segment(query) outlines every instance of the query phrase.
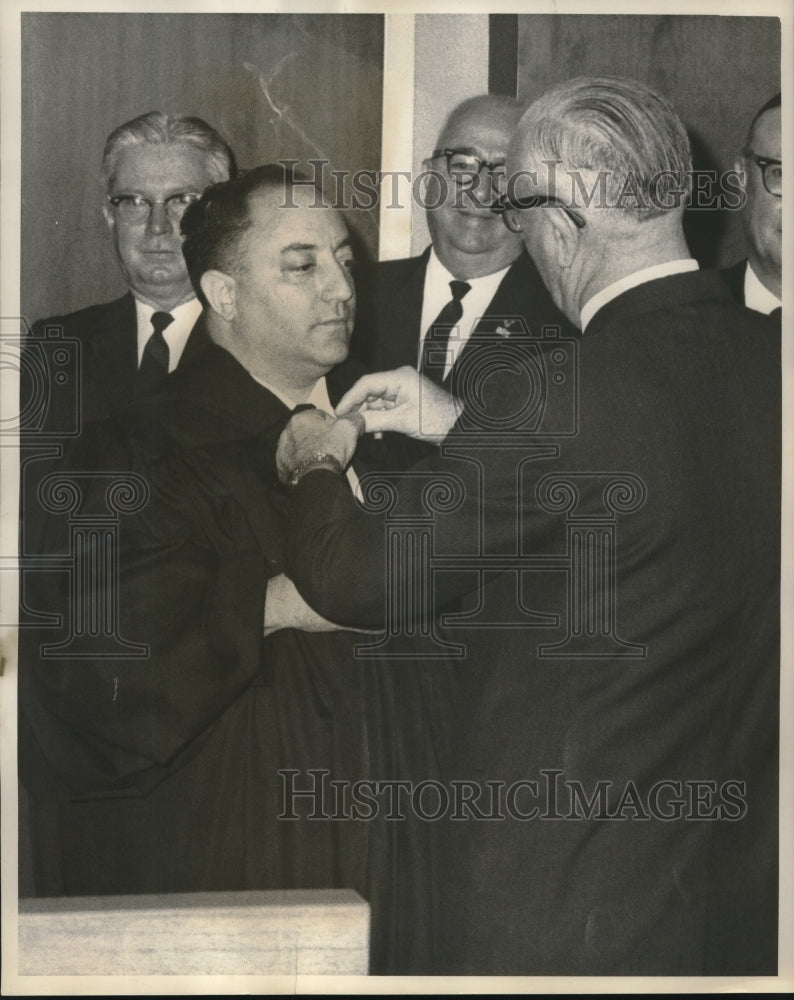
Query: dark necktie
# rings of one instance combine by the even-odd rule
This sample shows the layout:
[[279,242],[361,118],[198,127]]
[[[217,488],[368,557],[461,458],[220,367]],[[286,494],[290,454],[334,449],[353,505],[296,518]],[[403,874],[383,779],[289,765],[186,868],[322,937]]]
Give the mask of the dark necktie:
[[151,318],[153,330],[145,346],[138,372],[138,384],[141,389],[153,388],[168,374],[170,353],[168,345],[163,335],[163,331],[173,322],[173,317],[170,313],[162,312],[154,312]]
[[472,287],[466,282],[454,280],[450,284],[452,299],[443,308],[429,329],[423,343],[421,366],[421,372],[439,385],[443,383],[447,357],[447,351],[451,329],[460,321],[463,311],[462,300]]

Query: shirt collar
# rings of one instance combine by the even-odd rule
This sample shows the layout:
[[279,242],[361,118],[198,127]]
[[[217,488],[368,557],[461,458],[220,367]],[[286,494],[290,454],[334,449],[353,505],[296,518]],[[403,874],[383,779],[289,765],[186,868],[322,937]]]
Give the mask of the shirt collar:
[[[322,376],[313,387],[307,399],[298,401],[293,400],[271,386],[264,380],[252,374],[255,381],[272,393],[291,410],[302,403],[307,403],[328,414],[335,416],[335,412],[328,393],[326,378]],[[346,470],[345,474],[352,491],[358,500],[364,502],[359,479],[351,461],[351,463]]]
[[158,311],[162,311],[170,313],[174,318],[174,322],[178,322],[183,319],[192,319],[194,324],[203,308],[196,297],[169,310],[159,310],[147,304],[142,302],[136,298],[135,301],[137,315],[150,324],[152,315]]
[[306,399],[295,400],[274,387],[262,378],[252,374],[252,378],[279,399],[289,410],[294,410],[296,406],[303,404],[309,404],[329,414],[334,415],[334,410],[331,404],[324,375],[317,381]]
[[699,269],[699,263],[692,258],[676,260],[645,268],[627,275],[607,286],[590,298],[585,304],[581,311],[581,328],[583,333],[596,313],[610,301],[626,291],[643,283],[680,273],[694,271]]
[[[449,282],[457,279],[443,264],[438,257],[433,246],[431,246],[426,272],[426,281],[435,285],[444,285],[449,291]],[[484,291],[491,290],[493,295],[512,264],[494,273],[473,278],[465,279],[473,290]]]
[[744,297],[746,307],[767,315],[782,305],[782,301],[763,284],[754,271],[749,261],[748,261],[745,273],[744,286]]
[[[162,332],[170,351],[169,371],[173,371],[177,366],[190,334],[202,311],[202,306],[196,297],[167,311],[173,316],[173,322]],[[151,317],[157,310],[135,298],[137,333],[138,364],[140,364],[145,345],[152,333]]]

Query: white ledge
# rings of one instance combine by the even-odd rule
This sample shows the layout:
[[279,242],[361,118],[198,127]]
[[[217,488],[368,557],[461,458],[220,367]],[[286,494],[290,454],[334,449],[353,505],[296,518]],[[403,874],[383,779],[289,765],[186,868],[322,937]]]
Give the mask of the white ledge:
[[368,971],[369,905],[353,890],[278,890],[246,892],[22,899],[19,906],[19,975],[91,975],[366,975]]

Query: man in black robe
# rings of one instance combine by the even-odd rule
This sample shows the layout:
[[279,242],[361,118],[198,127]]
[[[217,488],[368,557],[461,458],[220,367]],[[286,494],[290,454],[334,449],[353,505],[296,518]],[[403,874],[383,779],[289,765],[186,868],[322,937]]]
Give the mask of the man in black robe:
[[45,485],[50,551],[65,553],[64,572],[39,573],[36,607],[62,614],[62,627],[34,630],[20,677],[20,758],[31,794],[36,890],[38,895],[160,892],[344,886],[364,891],[367,860],[367,823],[308,818],[315,806],[306,796],[289,799],[286,788],[302,789],[310,770],[326,772],[319,781],[360,778],[366,765],[361,666],[351,653],[355,638],[308,611],[282,572],[285,497],[277,483],[274,455],[277,438],[295,406],[309,403],[331,411],[330,397],[339,397],[354,314],[353,257],[347,230],[337,211],[312,205],[318,193],[302,184],[290,188],[280,167],[260,167],[238,180],[213,186],[184,216],[188,269],[206,312],[200,322],[205,346],[169,378],[157,401],[157,420],[146,398],[122,421],[100,423]]

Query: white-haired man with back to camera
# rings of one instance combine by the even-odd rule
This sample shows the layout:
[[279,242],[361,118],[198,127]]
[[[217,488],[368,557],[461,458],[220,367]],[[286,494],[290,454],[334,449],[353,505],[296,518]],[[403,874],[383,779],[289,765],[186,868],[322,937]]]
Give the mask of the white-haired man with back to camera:
[[[472,580],[503,579],[503,613],[520,597],[524,628],[506,613],[474,629],[450,619],[448,638],[466,646],[443,722],[451,732],[443,768],[448,792],[467,782],[469,808],[442,824],[425,902],[434,922],[434,951],[427,971],[443,974],[582,975],[774,975],[777,968],[777,837],[779,621],[780,387],[779,342],[769,320],[736,304],[719,275],[698,271],[681,230],[692,157],[683,123],[664,99],[634,79],[578,78],[555,87],[528,107],[509,146],[503,222],[522,239],[558,307],[581,331],[575,368],[558,372],[575,383],[575,433],[552,411],[559,401],[550,364],[563,345],[555,343],[535,370],[547,376],[543,422],[534,429],[517,421],[528,396],[521,365],[504,365],[499,392],[490,393],[487,365],[481,392],[456,401],[410,368],[365,377],[338,405],[337,414],[360,408],[369,431],[429,432],[443,446],[402,484],[399,512],[422,512],[429,482],[460,482],[462,496],[450,517],[436,515],[430,567],[470,569]],[[278,457],[285,481],[300,467],[300,479],[292,488],[286,570],[310,605],[336,622],[376,625],[380,600],[409,585],[385,554],[383,514],[364,514],[348,499],[339,473],[305,466],[309,450],[348,459],[337,432],[307,412],[294,416],[282,436]],[[452,584],[442,571],[432,579],[439,602]],[[522,344],[509,336],[503,350],[519,358]],[[583,205],[582,184],[597,195]]]

